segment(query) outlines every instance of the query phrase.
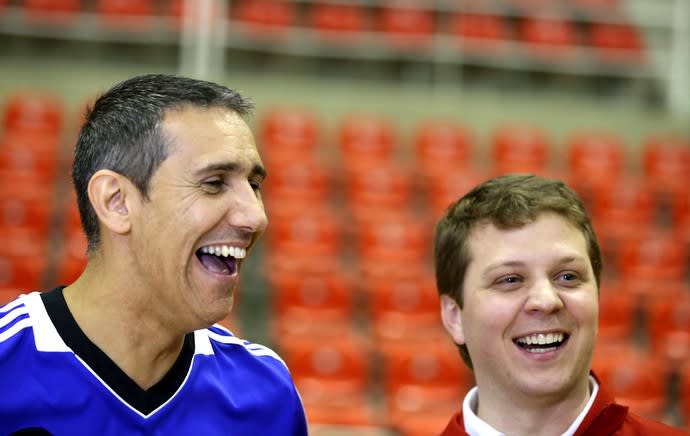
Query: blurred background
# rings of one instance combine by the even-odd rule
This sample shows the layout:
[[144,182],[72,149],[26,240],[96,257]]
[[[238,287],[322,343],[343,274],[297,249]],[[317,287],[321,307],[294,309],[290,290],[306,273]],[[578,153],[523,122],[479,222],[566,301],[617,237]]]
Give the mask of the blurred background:
[[563,179],[583,197],[593,218],[605,257],[599,340],[594,360],[595,369],[621,400],[640,413],[690,430],[690,0],[675,0],[0,0],[0,304],[26,291],[71,283],[85,265],[85,245],[69,180],[71,155],[86,104],[113,84],[139,73],[166,72],[213,80],[241,91],[258,105],[251,123],[270,175],[263,192],[271,225],[247,264],[233,315],[223,322],[239,336],[275,347],[290,367],[303,398],[313,434],[438,435],[473,383],[450,339],[441,330],[432,261],[433,226],[449,203],[489,176],[511,172],[531,172]]

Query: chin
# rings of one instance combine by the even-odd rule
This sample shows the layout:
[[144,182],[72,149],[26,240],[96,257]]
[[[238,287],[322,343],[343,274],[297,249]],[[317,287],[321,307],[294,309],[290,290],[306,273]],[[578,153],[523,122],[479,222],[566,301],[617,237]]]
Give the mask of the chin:
[[528,377],[530,378],[522,381],[522,391],[526,394],[532,396],[545,398],[556,397],[560,398],[567,395],[574,390],[581,377],[574,374],[565,374],[552,373]]
[[225,295],[217,297],[210,301],[201,302],[197,301],[195,316],[198,322],[197,328],[200,329],[206,328],[223,320],[232,312],[233,304],[233,296],[231,292],[228,296],[227,292]]

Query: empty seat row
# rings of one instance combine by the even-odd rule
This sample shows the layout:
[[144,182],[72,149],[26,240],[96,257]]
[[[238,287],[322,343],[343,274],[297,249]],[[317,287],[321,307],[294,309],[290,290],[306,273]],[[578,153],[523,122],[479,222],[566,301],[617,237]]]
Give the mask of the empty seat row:
[[[558,144],[544,128],[530,123],[510,123],[495,126],[486,138],[479,137],[472,127],[452,119],[433,119],[419,122],[406,138],[401,129],[386,117],[376,114],[345,115],[332,126],[327,126],[307,108],[275,107],[265,111],[260,118],[257,131],[268,162],[289,162],[313,157],[320,154],[337,155],[339,165],[355,170],[359,167],[367,168],[385,161],[402,161],[411,166],[418,166],[422,173],[432,176],[436,173],[443,174],[477,162],[476,156],[484,147],[490,150],[491,172],[566,170],[582,177],[582,184],[596,187],[628,172],[642,173],[661,185],[686,185],[690,172],[690,138],[681,134],[666,133],[650,134],[637,146],[629,149],[623,136],[617,132],[585,129],[568,133],[563,144]],[[561,155],[566,155],[562,162],[557,161]]]
[[[618,250],[619,242],[626,239],[655,238],[657,233],[689,243],[687,227],[690,192],[690,140],[680,135],[653,135],[644,140],[639,151],[628,149],[620,136],[611,132],[574,132],[563,145],[561,153],[542,128],[522,125],[501,126],[481,145],[469,128],[448,120],[420,122],[406,138],[385,117],[360,115],[341,119],[331,131],[309,112],[282,108],[267,111],[259,120],[257,134],[270,175],[264,190],[269,213],[279,217],[298,209],[306,223],[306,213],[323,204],[336,205],[335,215],[345,214],[347,221],[331,224],[335,228],[358,228],[364,223],[388,221],[402,214],[425,215],[430,227],[449,204],[480,182],[494,175],[510,172],[532,172],[562,179],[581,195],[589,209],[605,250],[612,253]],[[475,156],[488,147],[488,156],[482,162]],[[321,223],[329,223],[329,211]],[[554,163],[558,156],[564,162]]]
[[[413,25],[424,28],[423,22],[428,20],[417,18],[421,16],[418,11],[432,12],[433,8],[421,6],[416,1],[404,0],[381,0],[377,3],[364,1],[359,3],[344,0],[339,2],[312,0],[233,0],[230,5],[240,19],[268,24],[289,25],[294,23],[302,8],[316,9],[320,12],[329,10],[321,5],[344,5],[357,6],[362,10],[371,9],[386,15],[385,20],[393,25],[409,27]],[[31,13],[37,14],[48,13],[73,14],[82,11],[93,11],[108,15],[141,15],[178,15],[182,12],[184,0],[15,0],[16,4]],[[459,10],[466,8],[473,11],[497,14],[501,12],[511,15],[518,13],[533,13],[533,6],[540,6],[542,10],[567,12],[573,15],[586,16],[585,12],[620,12],[619,0],[504,0],[486,4],[481,7],[459,4],[455,7]],[[439,12],[449,12],[454,10],[449,4],[439,10]],[[0,4],[0,8],[8,6],[13,0],[3,0]],[[347,22],[347,15],[340,22]],[[336,9],[346,12],[351,9]]]
[[[36,135],[44,135],[44,137],[59,136],[63,130],[66,109],[63,100],[52,92],[31,89],[14,92],[2,100],[2,129],[7,137],[13,134],[32,133]],[[4,140],[11,141],[11,137]]]
[[[643,59],[644,43],[638,29],[632,24],[626,23],[618,13],[613,23],[594,22],[583,25],[575,20],[583,15],[556,2],[541,1],[540,10],[549,9],[550,14],[535,16],[531,4],[520,8],[527,16],[515,19],[514,6],[518,1],[509,2],[496,10],[484,11],[472,8],[467,12],[445,10],[439,11],[405,0],[387,0],[372,5],[364,4],[309,1],[267,0],[235,0],[230,3],[230,18],[247,25],[246,30],[253,35],[259,33],[271,36],[294,27],[313,28],[329,42],[351,42],[353,38],[369,37],[372,31],[380,32],[386,41],[397,48],[430,48],[436,33],[458,36],[464,49],[481,53],[513,49],[500,42],[514,40],[530,44],[529,52],[538,56],[573,55],[575,46],[584,45],[596,48],[605,60],[628,60],[639,61]],[[97,0],[93,3],[80,0],[24,0],[19,2],[29,19],[69,20],[77,17],[77,12],[94,12],[101,16],[105,24],[131,24],[138,19],[165,16],[175,16],[178,24],[184,8],[182,0],[174,0],[163,2],[132,0]],[[586,0],[576,0],[584,6],[588,6]],[[606,8],[609,12],[620,8]]]
[[459,37],[465,49],[494,52],[511,49],[501,42],[510,40],[527,42],[534,54],[561,55],[574,54],[574,47],[578,45],[593,46],[610,59],[642,60],[644,44],[637,28],[618,17],[615,24],[596,22],[583,24],[576,22],[577,14],[567,8],[557,8],[555,2],[547,8],[548,13],[544,13],[543,6],[540,15],[532,16],[535,10],[527,7],[522,10],[527,15],[516,17],[510,7],[504,7],[502,16],[500,10],[485,11],[475,7],[466,12],[444,10],[436,11],[427,6],[403,0],[388,0],[372,6],[362,4],[326,2],[293,2],[281,0],[239,0],[233,8],[233,18],[250,25],[248,30],[253,33],[264,31],[272,35],[278,30],[287,30],[292,26],[314,28],[330,41],[351,42],[370,37],[372,32],[380,32],[386,41],[400,47],[417,48],[432,44],[434,34],[453,35]]

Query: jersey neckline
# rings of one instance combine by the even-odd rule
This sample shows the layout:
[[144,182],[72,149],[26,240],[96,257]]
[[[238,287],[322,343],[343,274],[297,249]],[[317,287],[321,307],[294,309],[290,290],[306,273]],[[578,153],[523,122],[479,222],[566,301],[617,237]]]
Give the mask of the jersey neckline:
[[142,389],[97,346],[83,332],[72,315],[65,300],[63,292],[64,286],[40,294],[47,313],[58,334],[64,342],[91,370],[105,384],[126,403],[144,415],[149,415],[171,398],[183,384],[190,368],[195,351],[195,333],[190,333],[185,336],[181,352],[169,371],[165,374],[161,380],[148,389]]

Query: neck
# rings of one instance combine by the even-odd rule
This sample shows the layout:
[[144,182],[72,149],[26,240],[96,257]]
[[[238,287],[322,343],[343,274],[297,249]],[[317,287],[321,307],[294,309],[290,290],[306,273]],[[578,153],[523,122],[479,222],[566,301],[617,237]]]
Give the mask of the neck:
[[479,391],[479,402],[476,412],[477,416],[494,428],[510,436],[535,436],[561,434],[565,432],[585,408],[590,396],[589,378],[583,383],[578,383],[566,397],[562,396],[551,398],[536,398],[529,396],[521,400],[506,397],[496,398],[489,392]]
[[145,292],[140,292],[130,284],[121,282],[123,275],[109,274],[98,267],[96,263],[90,263],[80,278],[64,290],[64,296],[70,311],[84,334],[136,383],[143,389],[148,389],[159,381],[170,369],[176,360],[182,348],[185,333],[181,331],[171,330],[170,326],[152,316],[151,309],[155,304]]

